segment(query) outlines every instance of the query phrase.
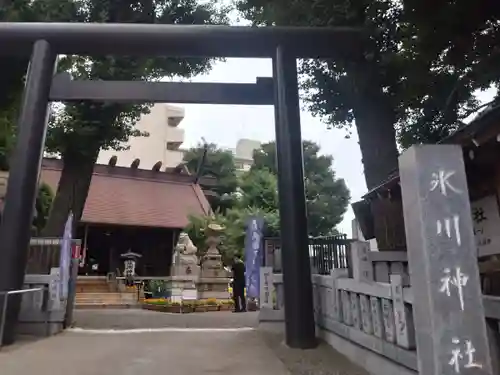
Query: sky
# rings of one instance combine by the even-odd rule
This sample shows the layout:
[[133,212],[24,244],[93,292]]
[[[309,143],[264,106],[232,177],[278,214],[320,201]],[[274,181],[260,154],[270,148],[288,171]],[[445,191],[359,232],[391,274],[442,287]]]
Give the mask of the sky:
[[[185,131],[185,140],[183,147],[195,146],[203,138],[210,143],[215,143],[221,147],[234,148],[238,139],[245,138],[253,139],[265,142],[275,140],[274,119],[274,110],[272,106],[201,105],[189,104],[183,104],[185,111],[185,118],[181,124]],[[334,159],[333,168],[338,178],[344,178],[351,192],[352,202],[358,200],[366,191],[360,152],[356,131],[351,135],[350,139],[346,139],[346,131],[334,129],[328,130],[325,124],[305,111],[301,111],[301,121],[302,139],[316,142],[320,145],[322,154],[332,155]],[[216,64],[209,74],[193,78],[192,82],[214,82],[255,83],[256,77],[272,77],[271,59],[229,59],[225,62],[220,62]],[[350,207],[338,229],[351,236],[351,222],[354,217]]]

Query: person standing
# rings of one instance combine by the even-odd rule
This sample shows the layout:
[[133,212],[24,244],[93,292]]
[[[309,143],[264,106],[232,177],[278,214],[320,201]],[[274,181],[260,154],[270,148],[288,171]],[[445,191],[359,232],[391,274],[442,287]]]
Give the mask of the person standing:
[[235,306],[235,312],[246,312],[245,287],[245,266],[242,260],[235,256],[234,255],[232,268],[233,280],[233,298]]

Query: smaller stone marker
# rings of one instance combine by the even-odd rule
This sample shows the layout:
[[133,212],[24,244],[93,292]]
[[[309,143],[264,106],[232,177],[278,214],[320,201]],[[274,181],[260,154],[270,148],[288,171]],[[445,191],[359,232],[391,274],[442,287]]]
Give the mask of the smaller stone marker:
[[401,156],[399,161],[408,255],[414,301],[413,308],[415,322],[419,373],[427,375],[454,375],[458,374],[475,375],[492,374],[491,362],[486,333],[485,319],[480,284],[468,191],[461,147],[453,145],[425,145],[411,147]]
[[342,320],[344,324],[348,325],[352,325],[351,302],[349,292],[345,291],[346,290],[341,290],[341,296],[342,316]]
[[342,310],[341,305],[342,307],[341,293],[337,286],[337,280],[345,275],[344,270],[334,269],[331,271],[332,293],[333,313],[332,318],[336,321],[342,321]]
[[361,329],[362,325],[361,316],[361,312],[360,308],[359,297],[357,293],[351,292],[350,295],[351,308],[352,320],[352,324],[354,328]]
[[260,274],[260,308],[263,309],[274,309],[274,303],[273,298],[275,294],[274,282],[273,267],[260,267]]
[[384,298],[381,299],[382,311],[383,322],[384,328],[384,337],[388,342],[393,343],[396,341],[395,323],[393,307],[392,301]]
[[369,296],[362,294],[359,295],[361,313],[362,327],[364,332],[368,334],[373,334],[373,328],[371,308],[370,303]]
[[370,303],[371,317],[373,325],[373,334],[377,337],[381,338],[385,338],[384,331],[384,325],[382,313],[381,302],[378,297],[370,296]]
[[415,342],[413,322],[411,311],[404,303],[403,288],[403,279],[401,274],[390,275],[391,287],[391,291],[393,299],[393,304],[395,323],[396,341],[399,346],[409,349],[413,349],[415,346]]
[[353,279],[360,281],[374,281],[373,269],[372,264],[369,258],[370,247],[368,242],[360,241],[356,241],[351,243],[351,258],[353,273]]

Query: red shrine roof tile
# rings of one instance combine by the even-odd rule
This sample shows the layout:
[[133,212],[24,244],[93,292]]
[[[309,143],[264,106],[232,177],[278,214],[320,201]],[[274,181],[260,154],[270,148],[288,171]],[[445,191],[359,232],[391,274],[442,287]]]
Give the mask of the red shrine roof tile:
[[[175,228],[184,228],[188,223],[188,215],[203,215],[209,213],[210,206],[199,185],[192,182],[192,176],[166,172],[160,172],[102,165],[96,165],[81,221],[90,224],[107,224],[131,226]],[[55,193],[61,175],[62,161],[53,159],[44,159],[41,172],[41,180],[48,184]]]

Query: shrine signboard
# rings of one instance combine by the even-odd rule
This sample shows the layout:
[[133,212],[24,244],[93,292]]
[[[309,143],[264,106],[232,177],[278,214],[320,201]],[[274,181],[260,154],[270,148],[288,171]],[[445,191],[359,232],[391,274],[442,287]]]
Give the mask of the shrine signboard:
[[474,234],[476,242],[478,256],[481,257],[492,255],[500,254],[500,234],[499,230],[500,226],[500,217],[496,195],[491,195],[473,202],[471,202],[471,209]]

